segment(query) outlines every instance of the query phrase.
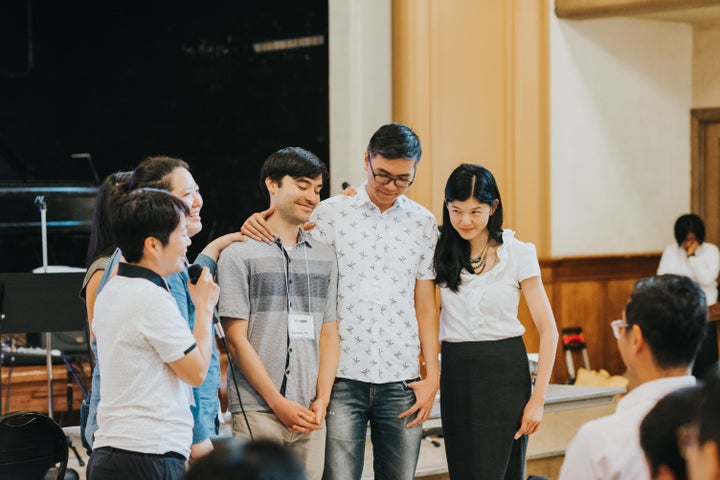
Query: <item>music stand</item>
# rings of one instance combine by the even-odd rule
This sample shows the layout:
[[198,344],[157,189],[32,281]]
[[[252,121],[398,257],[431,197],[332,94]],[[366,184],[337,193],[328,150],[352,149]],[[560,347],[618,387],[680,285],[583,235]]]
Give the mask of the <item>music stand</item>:
[[[0,273],[0,333],[48,333],[62,331],[86,329],[86,309],[78,294],[85,272],[66,272],[37,274],[29,273]],[[47,354],[49,409],[49,417],[53,418],[52,360],[50,356],[50,345],[46,345]]]

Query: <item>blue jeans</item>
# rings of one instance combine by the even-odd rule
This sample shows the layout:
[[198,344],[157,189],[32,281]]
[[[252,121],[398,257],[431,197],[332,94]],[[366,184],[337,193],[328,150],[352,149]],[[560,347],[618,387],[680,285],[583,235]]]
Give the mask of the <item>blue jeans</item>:
[[87,445],[92,449],[94,439],[94,435],[98,428],[97,419],[97,410],[100,400],[100,374],[97,352],[97,342],[95,338],[93,338],[91,346],[94,357],[96,360],[95,368],[93,370],[88,416],[84,430],[84,434]]
[[422,427],[405,428],[415,418],[415,414],[402,419],[397,418],[399,414],[408,409],[415,403],[415,396],[411,388],[403,382],[374,384],[339,378],[335,380],[326,418],[327,431],[324,480],[337,480],[360,479],[362,474],[368,421],[370,423],[374,462],[373,467],[375,480],[413,480],[419,452],[422,435]]

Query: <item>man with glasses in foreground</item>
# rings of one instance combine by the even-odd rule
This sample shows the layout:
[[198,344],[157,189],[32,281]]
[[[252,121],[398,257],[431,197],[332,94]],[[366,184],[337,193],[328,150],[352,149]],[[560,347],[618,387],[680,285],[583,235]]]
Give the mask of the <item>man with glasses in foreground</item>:
[[[341,353],[337,375],[328,407],[326,452],[324,478],[332,480],[360,479],[363,467],[368,422],[370,423],[375,477],[402,480],[414,478],[422,434],[421,424],[429,417],[439,385],[438,346],[438,322],[432,261],[437,237],[437,228],[433,213],[403,195],[413,182],[421,154],[420,141],[414,132],[405,125],[394,123],[380,127],[371,137],[364,159],[367,177],[355,196],[335,196],[320,203],[310,219],[317,225],[308,234],[335,247],[338,260],[338,309]],[[256,240],[273,241],[263,218],[263,214],[255,213],[241,231]],[[418,355],[421,351],[425,360],[425,378],[421,380]]]
[[698,285],[687,277],[672,275],[660,275],[642,279],[635,284],[622,318],[610,323],[628,375],[637,380],[638,386],[619,401],[614,414],[588,422],[582,426],[567,448],[559,479],[629,479],[636,480],[649,479],[650,475],[639,441],[639,425],[646,414],[659,400],[672,391],[696,384],[690,370],[706,330],[708,311],[704,294]]

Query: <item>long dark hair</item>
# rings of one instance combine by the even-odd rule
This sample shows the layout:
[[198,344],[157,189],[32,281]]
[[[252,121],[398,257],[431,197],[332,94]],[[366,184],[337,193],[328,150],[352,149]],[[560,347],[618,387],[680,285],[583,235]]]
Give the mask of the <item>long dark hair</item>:
[[463,268],[472,273],[473,269],[469,261],[470,253],[470,243],[462,238],[451,224],[447,203],[455,201],[464,201],[473,197],[483,204],[487,204],[492,208],[496,201],[498,203],[491,215],[487,226],[490,238],[502,244],[502,235],[503,209],[499,191],[494,177],[489,170],[479,165],[467,164],[461,164],[451,174],[447,181],[444,194],[443,219],[440,236],[436,248],[433,261],[437,284],[457,292],[461,283],[460,275]]
[[132,172],[117,172],[109,175],[104,179],[100,186],[96,198],[92,218],[92,224],[86,259],[88,268],[97,258],[104,256],[109,256],[115,250],[116,244],[112,232],[110,219],[112,208],[119,198],[126,193],[129,179]]
[[151,156],[145,158],[134,170],[129,181],[129,189],[134,190],[140,188],[153,188],[170,191],[172,188],[169,175],[177,168],[183,168],[189,171],[190,169],[187,163],[183,160],[177,158],[166,156]]

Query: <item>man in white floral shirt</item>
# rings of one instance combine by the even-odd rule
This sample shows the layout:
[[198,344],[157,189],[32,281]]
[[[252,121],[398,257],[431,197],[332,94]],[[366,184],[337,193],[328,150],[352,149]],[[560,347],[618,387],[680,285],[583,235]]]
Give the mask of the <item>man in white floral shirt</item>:
[[[314,211],[311,219],[316,225],[309,235],[331,245],[336,251],[338,259],[338,308],[341,352],[338,370],[327,413],[327,437],[324,479],[359,479],[362,473],[368,421],[371,429],[375,474],[377,478],[413,479],[422,435],[421,425],[429,416],[439,384],[438,351],[438,323],[432,260],[437,237],[437,227],[433,213],[403,195],[413,182],[422,151],[419,139],[409,127],[395,123],[381,126],[371,137],[364,159],[367,177],[355,196],[336,196],[323,201]],[[254,215],[243,228],[243,233],[260,240],[272,241],[272,235],[264,226],[263,213]],[[420,377],[419,353],[425,358],[425,378]]]

